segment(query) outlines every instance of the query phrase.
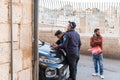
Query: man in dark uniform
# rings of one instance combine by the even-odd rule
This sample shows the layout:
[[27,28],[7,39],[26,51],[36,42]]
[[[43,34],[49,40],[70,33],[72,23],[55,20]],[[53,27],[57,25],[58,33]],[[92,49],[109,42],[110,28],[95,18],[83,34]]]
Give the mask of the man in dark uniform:
[[63,37],[63,43],[58,45],[54,46],[54,48],[63,49],[65,49],[66,53],[66,55],[68,62],[69,67],[70,75],[68,79],[69,80],[76,80],[77,69],[78,59],[79,61],[80,52],[81,42],[79,34],[76,32],[75,32],[74,28],[75,30],[76,24],[77,23],[69,21],[69,24],[67,28],[67,31]]

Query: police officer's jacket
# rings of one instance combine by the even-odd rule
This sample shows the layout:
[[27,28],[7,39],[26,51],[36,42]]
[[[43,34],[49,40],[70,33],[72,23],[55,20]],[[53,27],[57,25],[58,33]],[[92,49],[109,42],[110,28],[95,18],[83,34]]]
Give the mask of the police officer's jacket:
[[81,42],[79,34],[76,32],[75,32],[74,28],[73,30],[70,30],[65,33],[63,37],[63,43],[58,46],[58,48],[60,48],[65,49],[65,50],[67,54],[65,55],[69,56],[71,54],[79,55],[80,45],[81,47]]

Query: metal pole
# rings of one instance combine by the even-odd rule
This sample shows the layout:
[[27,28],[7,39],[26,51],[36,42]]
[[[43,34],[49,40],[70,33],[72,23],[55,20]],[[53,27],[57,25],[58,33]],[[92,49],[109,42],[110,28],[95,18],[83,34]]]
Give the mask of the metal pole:
[[11,42],[11,47],[10,45],[11,49],[11,65],[10,63],[11,67],[11,80],[13,80],[13,33],[12,20],[12,0],[10,0],[10,30]]
[[34,0],[34,55],[35,53],[34,58],[35,62],[34,60],[35,63],[34,68],[35,73],[34,71],[34,80],[39,80],[39,60],[38,47],[38,9],[39,5],[38,7],[39,1],[38,0]]

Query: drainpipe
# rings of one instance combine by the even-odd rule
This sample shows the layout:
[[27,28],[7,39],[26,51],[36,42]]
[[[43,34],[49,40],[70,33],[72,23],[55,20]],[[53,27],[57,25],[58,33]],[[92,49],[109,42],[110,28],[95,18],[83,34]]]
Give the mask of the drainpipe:
[[33,49],[34,53],[33,52],[34,55],[34,62],[33,60],[34,64],[33,62],[34,66],[33,64],[34,71],[33,80],[39,80],[39,60],[38,47],[38,7],[39,1],[37,0],[33,0],[34,2],[34,12],[33,16],[34,22],[34,31],[33,29],[34,33],[34,36],[33,34],[34,38],[34,39],[33,43],[34,41],[33,47],[34,51]]
[[12,19],[12,0],[10,0],[10,34],[11,46],[10,44],[11,50],[11,65],[10,63],[11,69],[10,67],[11,71],[11,80],[13,80],[13,32]]

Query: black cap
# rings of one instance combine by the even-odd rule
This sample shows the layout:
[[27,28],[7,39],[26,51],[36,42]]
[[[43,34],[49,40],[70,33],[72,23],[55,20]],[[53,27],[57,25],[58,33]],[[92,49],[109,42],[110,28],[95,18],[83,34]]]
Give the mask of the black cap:
[[74,22],[68,21],[71,27],[74,28],[76,27],[76,23]]
[[58,34],[62,34],[62,31],[58,30],[55,32],[55,36],[60,35]]

